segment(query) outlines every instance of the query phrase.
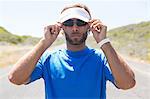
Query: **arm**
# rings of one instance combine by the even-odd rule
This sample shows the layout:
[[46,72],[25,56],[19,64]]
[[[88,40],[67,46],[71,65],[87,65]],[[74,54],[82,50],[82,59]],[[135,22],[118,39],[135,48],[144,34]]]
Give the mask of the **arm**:
[[115,79],[115,82],[117,86],[118,87],[122,89],[128,89],[134,87],[135,83],[135,79],[134,74],[130,67],[123,59],[123,58],[120,57],[111,45],[110,43],[107,43],[103,45],[102,48],[102,49],[106,56],[110,67],[113,75]]
[[[128,89],[134,87],[135,83],[135,79],[134,74],[132,70],[128,64],[119,56],[110,43],[104,43],[106,44],[102,45],[101,49],[102,49],[104,53],[107,58],[109,65],[115,80],[116,86],[122,89]],[[90,30],[91,30],[96,41],[98,43],[102,40],[106,38],[107,27],[100,22],[100,20],[94,19],[95,20],[91,20],[89,24],[90,26]]]
[[44,36],[34,48],[20,59],[18,61],[13,67],[8,76],[8,77],[10,81],[11,82],[15,84],[19,85],[23,84],[28,81],[30,76],[36,65],[41,56],[50,45],[54,42],[57,37],[60,30],[60,26],[56,25],[51,25],[46,27],[45,26],[44,32]]

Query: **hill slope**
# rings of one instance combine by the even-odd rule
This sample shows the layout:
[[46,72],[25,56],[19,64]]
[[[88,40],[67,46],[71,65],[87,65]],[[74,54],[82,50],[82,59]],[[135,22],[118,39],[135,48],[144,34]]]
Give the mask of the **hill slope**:
[[0,42],[4,42],[12,44],[34,44],[40,39],[38,38],[37,38],[29,36],[21,36],[15,35],[11,33],[4,28],[0,26]]
[[[111,39],[112,43],[116,50],[117,50],[121,53],[125,55],[134,57],[139,58],[143,60],[146,60],[150,62],[150,21],[146,22],[142,22],[137,24],[132,24],[116,28],[109,31],[108,32],[108,37]],[[39,40],[39,38],[35,38],[30,36],[19,36],[12,34],[2,27],[0,27],[0,42],[5,42],[13,44],[21,44],[32,45],[36,44]],[[98,47],[95,41],[92,36],[89,36],[87,42],[88,45],[95,48],[99,48]],[[63,43],[64,42],[63,39],[59,38],[60,39],[57,39],[53,45],[58,45]]]
[[[146,22],[142,22],[137,24],[131,24],[129,25],[116,28],[109,31],[108,30],[108,35],[111,40],[113,45],[115,48],[116,49],[121,53],[125,55],[128,55],[134,57],[139,58],[143,60],[148,60],[150,63],[150,21]],[[92,46],[96,44],[92,37],[88,38],[90,39],[88,43],[88,44]]]
[[[38,42],[40,38],[37,38],[29,36],[21,36],[15,35],[9,32],[5,29],[2,27],[0,27],[0,68],[3,67],[12,65],[16,63],[18,59],[19,59],[26,53],[32,49],[37,42],[38,44]],[[59,38],[58,38],[55,43],[50,47],[52,48],[54,46],[62,44],[63,39]]]

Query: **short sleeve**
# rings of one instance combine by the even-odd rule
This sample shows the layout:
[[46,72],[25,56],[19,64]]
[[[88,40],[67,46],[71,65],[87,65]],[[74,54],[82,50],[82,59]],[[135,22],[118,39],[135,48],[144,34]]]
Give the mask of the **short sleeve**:
[[41,72],[43,72],[41,59],[40,59],[36,65],[35,68],[30,76],[29,81],[29,82],[26,83],[28,84],[36,80],[41,78],[43,73]]
[[102,51],[102,57],[101,55],[104,67],[104,73],[105,79],[107,82],[107,80],[111,82],[116,86],[115,84],[115,80],[109,65],[106,57]]
[[112,82],[113,84],[114,82],[114,78],[111,70],[107,61],[108,60],[105,61],[104,70],[106,80],[108,80]]
[[116,85],[114,77],[111,70],[107,61],[106,60],[106,64],[104,68],[105,75],[105,79],[108,80],[114,84],[116,88],[121,89]]
[[44,53],[40,59],[38,61],[33,71],[30,76],[29,81],[26,83],[28,84],[34,81],[43,77],[43,71],[44,73],[43,69],[44,63],[47,58],[49,54],[48,55],[48,51],[44,52]]

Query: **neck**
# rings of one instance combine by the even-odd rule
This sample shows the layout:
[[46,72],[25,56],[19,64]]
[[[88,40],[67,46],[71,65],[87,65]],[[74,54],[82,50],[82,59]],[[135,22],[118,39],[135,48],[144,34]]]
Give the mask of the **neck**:
[[69,44],[67,41],[67,50],[75,51],[79,51],[85,48],[86,47],[85,43],[83,43],[79,45],[75,45]]

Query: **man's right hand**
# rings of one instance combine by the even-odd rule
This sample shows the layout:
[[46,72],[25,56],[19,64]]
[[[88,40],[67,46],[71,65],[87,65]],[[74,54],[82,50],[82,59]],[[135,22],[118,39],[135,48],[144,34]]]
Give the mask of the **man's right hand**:
[[61,29],[61,24],[59,23],[55,23],[57,24],[46,26],[44,29],[44,37],[42,38],[44,41],[44,42],[47,46],[48,47],[55,41]]
[[59,24],[54,24],[56,25],[50,25],[44,28],[44,37],[40,40],[38,44],[36,44],[34,48],[20,59],[17,62],[13,67],[8,76],[9,80],[13,83],[18,85],[27,83],[29,81],[30,77],[30,76],[35,68],[36,65],[38,61],[47,48],[55,41],[60,31],[61,27]]

